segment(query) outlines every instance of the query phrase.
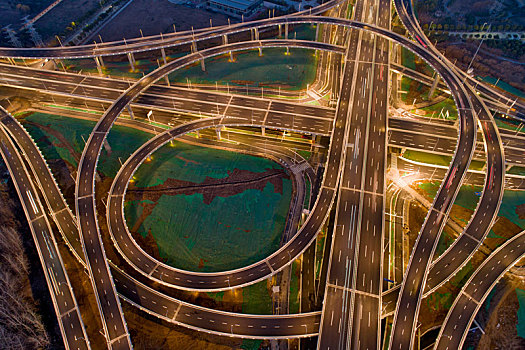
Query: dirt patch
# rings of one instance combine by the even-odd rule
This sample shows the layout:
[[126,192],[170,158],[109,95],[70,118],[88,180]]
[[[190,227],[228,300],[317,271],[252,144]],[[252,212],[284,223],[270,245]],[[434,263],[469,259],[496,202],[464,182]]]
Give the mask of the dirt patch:
[[69,142],[63,135],[63,134],[57,131],[48,125],[44,125],[36,123],[31,122],[26,120],[25,123],[33,126],[40,129],[53,136],[57,138],[60,142],[53,146],[59,148],[66,148],[73,158],[79,163],[81,156],[78,152],[76,152]]
[[517,330],[516,326],[518,322],[517,317],[517,312],[519,305],[516,293],[516,288],[523,288],[525,283],[517,281],[502,282],[506,288],[500,292],[503,294],[496,306],[492,308],[485,325],[485,334],[482,335],[477,345],[477,349],[481,350],[490,349],[525,349],[525,340],[517,335]]
[[141,29],[144,36],[155,35],[173,32],[173,24],[175,24],[177,31],[190,30],[193,25],[194,29],[205,27],[209,27],[211,17],[213,26],[227,24],[227,16],[207,11],[203,9],[197,9],[171,3],[167,0],[136,0],[125,9],[106,25],[99,33],[104,41],[121,40],[124,38],[130,38],[139,37]]
[[159,321],[129,305],[128,303],[122,301],[122,305],[133,344],[135,349],[195,349],[218,350],[227,350],[240,348],[242,341],[234,338],[216,336],[201,332],[193,331],[186,328]]
[[525,219],[525,204],[521,204],[523,205],[517,205],[515,211],[519,218],[520,219]]
[[[228,172],[229,176],[225,178],[219,179],[208,177],[201,183],[196,183],[169,178],[161,185],[144,188],[138,188],[131,185],[126,194],[126,201],[139,200],[143,209],[141,214],[137,219],[130,231],[133,237],[137,242],[146,252],[159,261],[167,262],[160,257],[159,248],[150,230],[145,237],[138,233],[139,228],[154,209],[162,195],[192,195],[197,193],[201,193],[205,204],[210,204],[216,196],[225,197],[232,196],[243,192],[249,189],[256,189],[262,191],[269,182],[274,186],[274,192],[282,194],[283,187],[282,180],[289,177],[283,169],[269,169],[262,173],[256,173],[245,170],[235,169],[231,172]],[[199,265],[203,266],[206,261],[201,259]]]
[[144,188],[138,188],[131,185],[126,194],[126,200],[148,200],[156,203],[162,195],[191,195],[199,193],[203,195],[203,200],[205,204],[210,204],[215,197],[229,197],[243,192],[250,189],[254,189],[262,191],[269,182],[274,186],[274,192],[282,195],[282,180],[289,177],[283,169],[269,169],[261,173],[256,173],[246,170],[234,169],[232,172],[228,171],[228,177],[220,179],[210,177],[206,177],[202,183],[197,183],[170,178],[160,185]]

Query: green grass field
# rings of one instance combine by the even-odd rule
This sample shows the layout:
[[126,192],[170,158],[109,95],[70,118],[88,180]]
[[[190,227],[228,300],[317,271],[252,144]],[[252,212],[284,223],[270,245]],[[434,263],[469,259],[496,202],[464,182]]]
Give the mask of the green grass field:
[[[306,49],[290,49],[290,55],[285,55],[286,49],[265,48],[261,57],[257,50],[234,52],[234,62],[229,62],[229,55],[219,56],[205,60],[206,72],[202,71],[200,63],[185,67],[169,75],[171,82],[187,83],[187,78],[192,83],[234,85],[267,86],[279,85],[291,89],[303,89],[315,79],[317,58],[315,51]],[[132,72],[128,61],[116,62],[106,61],[105,65],[104,74],[138,79],[159,67],[157,59],[145,59],[136,61],[136,69]],[[98,74],[95,62],[91,59],[83,59],[79,60],[63,60],[64,65],[70,70],[77,71],[81,69],[85,73]],[[289,38],[296,38],[300,40],[313,40],[315,36],[315,27],[310,25],[296,25],[293,31],[289,31]],[[186,54],[182,53],[167,57],[169,62]],[[162,56],[157,57],[162,62]]]
[[[46,159],[63,159],[76,168],[79,164],[69,150],[72,149],[77,155],[81,154],[84,147],[84,140],[87,140],[96,122],[56,115],[41,113],[33,113],[25,118],[27,122],[23,123],[27,130],[32,136],[43,153]],[[152,137],[152,134],[121,126],[115,125],[111,130],[108,136],[108,141],[112,151],[110,156],[103,148],[97,169],[107,176],[114,177],[120,167],[119,157],[124,162],[135,149]],[[62,141],[58,139],[56,133],[60,134],[70,147],[69,149]],[[52,130],[48,131],[42,129],[42,126]]]
[[[248,189],[241,193],[225,197],[216,196],[208,205],[204,202],[202,194],[184,195],[162,195],[152,212],[140,225],[138,232],[145,237],[150,231],[157,243],[160,255],[169,264],[176,267],[196,271],[217,271],[238,268],[260,260],[277,249],[283,232],[291,198],[292,187],[291,180],[283,178],[283,194],[277,193],[271,183],[267,183],[263,190]],[[243,154],[194,146],[176,142],[174,147],[168,144],[153,154],[152,160],[140,166],[134,177],[136,187],[144,188],[162,184],[169,178],[200,183],[208,177],[219,179],[228,177],[228,173],[235,169],[248,170],[258,174],[268,169],[281,168],[278,164],[266,159]],[[142,212],[144,202],[134,201],[127,201],[125,207],[126,219],[130,228],[134,226]]]
[[[269,182],[262,191],[251,189],[230,197],[217,197],[208,205],[204,204],[201,195],[162,196],[153,212],[142,225],[140,232],[145,235],[151,228],[162,256],[180,268],[196,269],[203,258],[204,270],[236,268],[258,260],[276,250],[279,244],[291,198],[292,185],[290,180],[283,178],[283,194],[277,193]],[[167,145],[154,154],[153,161],[138,168],[136,186],[152,186],[163,182],[170,177],[199,183],[207,177],[224,178],[235,168],[259,173],[271,168],[281,168],[278,164],[266,159],[232,152],[217,150],[174,142],[175,148]],[[80,156],[86,139],[94,126],[94,122],[41,113],[34,113],[26,117],[25,125],[47,159],[63,159],[76,168],[78,164],[70,150]],[[120,166],[119,157],[124,162],[133,151],[150,138],[151,134],[120,126],[113,126],[108,138],[112,151],[110,156],[104,149],[97,167],[104,175],[114,177]],[[140,215],[143,208],[139,203],[126,203],[127,222],[132,226]],[[45,131],[39,125],[51,130]]]

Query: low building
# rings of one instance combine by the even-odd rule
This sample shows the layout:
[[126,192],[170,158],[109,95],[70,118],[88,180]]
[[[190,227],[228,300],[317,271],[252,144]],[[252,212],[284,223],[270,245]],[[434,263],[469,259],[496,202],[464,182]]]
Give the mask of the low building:
[[207,0],[208,9],[218,12],[222,13],[235,18],[248,17],[252,15],[258,11],[262,7],[263,0]]

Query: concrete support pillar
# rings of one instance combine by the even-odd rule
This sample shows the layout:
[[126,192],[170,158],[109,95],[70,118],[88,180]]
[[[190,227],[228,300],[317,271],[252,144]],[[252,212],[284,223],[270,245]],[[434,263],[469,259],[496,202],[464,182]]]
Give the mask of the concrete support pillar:
[[227,45],[228,43],[228,37],[225,33],[225,35],[223,35],[223,45]]
[[287,45],[286,50],[286,55],[290,55],[289,48]]
[[265,136],[265,129],[264,125],[261,129],[261,135],[264,136]]
[[288,23],[285,23],[285,39],[288,39]]
[[205,63],[203,58],[200,62],[201,64],[201,68],[204,73],[206,71],[205,67]]
[[263,55],[262,50],[262,48],[260,47],[258,48],[259,54],[259,56],[262,56]]
[[316,27],[316,32],[314,41],[315,39],[316,41],[319,40],[319,32],[320,24],[317,24]]
[[440,80],[440,75],[436,73],[436,77],[435,78],[428,94],[428,95],[429,100],[434,93],[437,87]]
[[279,32],[278,36],[281,37],[282,35],[282,28],[280,23],[278,26],[278,34]]
[[196,41],[193,41],[192,44],[192,53],[194,53],[198,51]]
[[135,69],[135,61],[134,57],[132,53],[129,53],[127,54],[131,69],[133,72]]
[[398,164],[397,160],[398,162],[398,155],[395,153],[391,153],[391,162],[390,167],[393,169],[397,169],[398,165],[396,164]]
[[259,38],[259,32],[257,27],[255,27],[254,30],[255,36],[255,40],[257,40],[258,42]]
[[165,49],[163,48],[161,48],[161,52],[164,64],[167,64]]
[[104,75],[103,74],[102,68],[103,66],[100,61],[100,57],[95,56],[94,59],[96,63],[97,67],[97,70],[100,75]]
[[107,153],[110,154],[111,154],[112,150],[106,137],[104,140],[104,147]]
[[229,51],[230,58],[230,62],[234,62],[234,59],[232,51]]
[[105,67],[105,62],[104,64],[103,57],[101,56],[99,56],[98,59],[100,63],[103,68]]
[[512,164],[507,164],[506,167],[506,172],[509,172],[513,166]]
[[216,126],[216,134],[217,140],[219,140],[220,142],[221,138],[221,134],[222,126],[218,126],[217,128]]
[[128,103],[127,108],[128,112],[131,119],[134,119],[134,114],[130,105]]
[[251,41],[254,41],[254,35],[253,28],[251,28],[250,31],[251,37]]
[[394,102],[399,100],[399,93],[398,78],[398,74],[391,72],[391,82],[392,80],[391,89],[391,96]]

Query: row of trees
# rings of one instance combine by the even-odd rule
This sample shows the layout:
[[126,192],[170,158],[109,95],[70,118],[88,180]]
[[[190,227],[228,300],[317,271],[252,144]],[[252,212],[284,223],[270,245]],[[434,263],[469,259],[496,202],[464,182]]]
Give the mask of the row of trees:
[[32,297],[28,278],[29,272],[29,266],[20,235],[15,229],[18,224],[14,216],[14,204],[7,193],[6,185],[0,184],[0,191],[0,349],[42,349],[47,347],[50,342]]
[[422,26],[425,31],[429,30],[432,31],[439,30],[462,31],[488,31],[506,31],[519,32],[525,29],[522,25],[518,25],[502,24],[495,26],[491,26],[489,30],[487,25],[477,25],[456,24],[458,25],[445,23],[446,24],[436,23],[431,23],[430,25],[426,23]]

